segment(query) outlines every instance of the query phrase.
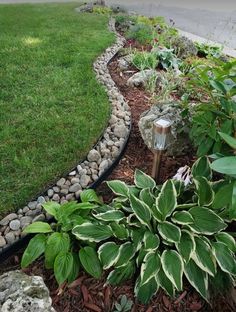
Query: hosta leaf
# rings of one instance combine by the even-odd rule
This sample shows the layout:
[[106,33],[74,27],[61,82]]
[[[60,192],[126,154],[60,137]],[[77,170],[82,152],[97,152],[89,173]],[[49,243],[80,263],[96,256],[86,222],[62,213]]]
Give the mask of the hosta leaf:
[[194,179],[194,182],[196,187],[196,191],[198,198],[198,205],[201,206],[205,206],[203,205],[209,206],[212,202],[214,198],[214,193],[209,182],[208,181],[205,177],[198,177]]
[[136,169],[135,171],[134,180],[135,185],[139,188],[143,189],[147,188],[151,188],[151,189],[155,187],[156,186],[156,182],[149,176],[140,170]]
[[183,230],[181,233],[181,237],[179,243],[176,244],[176,247],[179,253],[186,262],[188,262],[191,256],[191,255],[195,249],[195,243],[193,235],[192,235],[187,231]]
[[166,217],[170,216],[175,209],[177,205],[177,195],[176,190],[172,181],[171,180],[167,180],[163,185],[161,189],[161,191],[156,201],[156,206],[158,210],[161,214],[163,218],[163,222],[166,218]]
[[153,232],[147,231],[146,231],[143,238],[144,246],[146,250],[154,250],[158,248],[160,244],[160,240],[158,236],[158,235],[151,233]]
[[52,234],[48,238],[45,251],[45,264],[46,268],[53,268],[55,259],[57,255],[61,252],[66,253],[68,250],[69,252],[70,244],[70,238],[68,234],[66,233],[62,233],[56,232]]
[[166,275],[176,288],[180,291],[182,290],[182,277],[184,268],[184,264],[182,259],[181,257],[176,251],[172,250],[165,250],[162,255],[161,257],[161,261],[163,269]]
[[124,239],[128,238],[128,231],[126,227],[124,226],[126,225],[115,223],[117,222],[114,222],[110,223],[110,226],[112,230],[114,236],[119,239],[122,240],[126,240]]
[[233,184],[231,182],[230,184],[224,185],[221,187],[215,195],[214,202],[213,200],[212,206],[215,210],[216,209],[226,208],[231,202],[233,188]]
[[207,157],[205,156],[198,158],[198,160],[193,164],[192,169],[192,174],[194,178],[200,177],[204,177],[208,180],[211,180],[212,176],[212,172],[210,167],[210,163]]
[[114,193],[117,195],[124,196],[124,197],[128,197],[129,192],[129,188],[128,187],[124,182],[118,180],[114,180],[112,181],[108,181],[106,182],[108,186],[112,191]]
[[130,236],[133,242],[136,247],[136,250],[139,250],[141,248],[146,230],[145,228],[132,228],[130,231]]
[[111,227],[107,225],[103,224],[103,225],[87,222],[80,225],[74,227],[72,231],[72,234],[76,236],[77,239],[93,242],[99,242],[103,240],[105,240],[109,238],[113,235]]
[[48,223],[39,221],[38,222],[34,222],[26,227],[23,232],[26,233],[49,233],[53,231],[51,227]]
[[139,200],[139,199],[132,195],[130,195],[130,201],[132,209],[134,212],[136,216],[142,224],[143,224],[150,228],[151,213],[149,207],[143,202]]
[[101,202],[101,201],[94,190],[92,189],[85,189],[87,190],[83,190],[80,194],[80,198],[83,203],[86,202],[102,203]]
[[161,267],[156,277],[157,281],[161,288],[165,290],[167,294],[171,297],[174,297],[175,293],[175,290],[174,286],[167,276],[166,276],[162,267]]
[[135,266],[133,261],[131,261],[126,264],[117,268],[110,272],[107,278],[108,283],[112,285],[118,285],[127,280],[131,278],[135,272]]
[[64,253],[65,252],[60,252],[55,259],[54,266],[54,271],[55,277],[59,285],[60,285],[65,281],[66,281],[73,268],[73,257],[72,253],[68,252]]
[[142,201],[146,204],[151,208],[155,203],[155,199],[150,190],[151,189],[145,188],[147,189],[142,189],[139,195],[141,201]]
[[90,274],[92,276],[96,278],[100,278],[102,274],[102,269],[101,264],[98,258],[96,251],[91,247],[87,247],[89,246],[82,248],[81,248],[79,252],[79,258],[82,265],[86,272]]
[[194,232],[202,234],[211,235],[216,233],[226,228],[227,226],[221,218],[208,208],[196,207],[192,207],[189,211],[192,216],[194,220],[194,223],[188,225]]
[[234,181],[233,185],[232,194],[231,201],[231,205],[229,210],[229,214],[230,220],[236,220],[236,181]]
[[119,253],[119,245],[117,245],[113,242],[107,242],[105,243],[99,247],[98,252],[98,256],[102,264],[104,269],[108,269],[114,265],[117,261]]
[[233,137],[225,133],[219,132],[218,132],[222,139],[231,147],[236,150],[236,139]]
[[213,162],[211,165],[212,170],[213,170],[220,173],[230,175],[236,175],[236,156],[229,156],[227,157],[223,157],[214,161]]
[[213,256],[211,250],[209,246],[205,241],[198,237],[195,237],[195,243],[196,245],[195,250],[192,255],[192,258],[197,265],[204,271],[213,276],[216,274],[216,268],[215,264],[213,260]]
[[202,270],[196,265],[194,261],[190,259],[190,261],[185,265],[184,272],[189,282],[200,294],[204,299],[208,301],[208,277],[207,273]]
[[131,243],[131,242],[127,242],[123,244],[119,246],[119,248],[117,260],[116,265],[116,267],[122,266],[130,261],[130,260],[134,255],[136,250],[134,244]]
[[44,253],[46,246],[47,236],[43,234],[37,234],[31,239],[26,249],[25,250],[21,260],[21,267],[24,268],[26,267],[34,261],[40,256]]
[[97,214],[93,214],[93,215],[96,219],[101,220],[107,222],[114,221],[118,222],[122,220],[125,216],[123,212],[122,211],[114,210],[113,211],[109,211],[102,213]]
[[223,243],[234,253],[236,252],[236,243],[234,237],[233,238],[230,234],[223,232],[219,233],[215,235],[216,240]]
[[214,242],[216,243],[212,243],[213,250],[213,254],[215,255],[217,262],[219,265],[222,271],[226,272],[233,275],[236,275],[236,262],[235,258],[233,254],[227,246],[223,243],[219,242]]
[[141,273],[140,271],[141,281],[141,285],[145,284],[146,283],[153,277],[157,274],[160,268],[161,264],[160,257],[158,253],[156,252],[150,252],[145,256],[144,261],[141,267]]
[[141,284],[140,276],[136,281],[134,291],[135,295],[141,303],[145,304],[149,303],[151,299],[156,292],[158,291],[159,287],[155,278],[154,277],[149,280],[145,285]]
[[192,224],[194,222],[193,218],[189,212],[185,211],[181,211],[179,212],[175,212],[172,217],[171,220],[175,223],[184,225],[187,224]]
[[169,242],[178,243],[180,240],[181,236],[181,232],[179,228],[175,225],[169,222],[165,221],[165,222],[159,224],[158,227],[159,234],[166,240]]
[[58,211],[60,208],[60,204],[56,202],[52,201],[48,201],[50,202],[47,202],[42,205],[46,212],[53,216],[57,221],[57,215]]
[[69,274],[67,280],[68,278],[68,283],[72,283],[73,281],[77,279],[79,272],[80,268],[80,264],[79,255],[76,253],[72,253],[73,259],[73,263],[71,271]]
[[141,266],[145,257],[150,251],[143,248],[140,248],[138,255],[136,258],[136,264],[139,268]]

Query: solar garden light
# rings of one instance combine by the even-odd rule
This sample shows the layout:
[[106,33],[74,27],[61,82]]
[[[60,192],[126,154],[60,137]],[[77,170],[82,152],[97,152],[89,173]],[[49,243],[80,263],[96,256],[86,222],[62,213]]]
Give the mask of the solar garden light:
[[171,124],[172,124],[169,120],[162,118],[161,119],[155,120],[153,123],[152,142],[152,146],[154,155],[152,173],[152,177],[156,180],[154,181],[158,182],[160,171],[160,167],[162,155],[163,153],[167,148],[171,141]]

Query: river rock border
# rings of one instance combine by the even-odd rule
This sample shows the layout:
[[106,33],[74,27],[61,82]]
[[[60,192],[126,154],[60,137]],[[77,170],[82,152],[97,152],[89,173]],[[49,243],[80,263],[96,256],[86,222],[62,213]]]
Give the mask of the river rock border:
[[26,206],[14,213],[9,214],[0,221],[0,252],[21,238],[26,235],[22,232],[25,227],[31,223],[37,221],[44,221],[52,217],[43,211],[42,204],[50,200],[61,203],[65,203],[69,201],[78,199],[83,189],[87,188],[92,184],[99,180],[105,172],[111,168],[114,161],[118,158],[126,143],[129,135],[131,123],[131,113],[128,105],[116,86],[109,73],[108,66],[109,62],[124,45],[125,39],[115,31],[115,20],[110,18],[109,25],[110,31],[114,32],[116,36],[116,43],[107,49],[94,63],[94,68],[98,81],[103,84],[105,89],[108,94],[111,105],[111,116],[107,127],[100,139],[94,147],[88,154],[86,160],[82,161],[78,166],[65,177],[60,179],[42,195],[30,202]]

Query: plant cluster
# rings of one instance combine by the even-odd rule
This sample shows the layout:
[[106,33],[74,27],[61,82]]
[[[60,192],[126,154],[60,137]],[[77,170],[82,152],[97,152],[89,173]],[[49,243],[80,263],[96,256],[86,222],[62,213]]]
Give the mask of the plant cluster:
[[210,44],[204,43],[195,42],[195,45],[198,51],[198,55],[202,56],[219,58],[222,54],[223,46],[214,45]]
[[113,12],[112,9],[106,6],[99,6],[95,5],[97,6],[93,6],[93,13],[100,14],[109,15]]
[[171,46],[173,47],[174,51],[174,52],[178,58],[185,59],[188,57],[196,56],[198,51],[195,45],[192,40],[188,39],[187,37],[181,36],[174,36],[172,40],[171,41]]
[[133,25],[129,28],[129,29],[126,34],[127,39],[132,39],[143,45],[151,44],[151,43],[155,36],[156,35],[154,30],[152,26],[141,23]]

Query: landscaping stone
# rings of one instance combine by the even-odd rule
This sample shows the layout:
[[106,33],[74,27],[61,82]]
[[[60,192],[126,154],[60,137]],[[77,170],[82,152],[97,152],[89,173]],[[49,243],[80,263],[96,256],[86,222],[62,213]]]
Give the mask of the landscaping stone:
[[[74,193],[81,189],[81,185],[78,183],[73,184],[69,189],[69,192]],[[82,180],[77,179],[80,181]]]
[[37,216],[31,221],[33,222],[35,222],[38,221],[36,222],[40,221],[44,221],[45,219],[45,215],[43,214],[41,214]]
[[15,234],[12,232],[8,232],[10,233],[6,233],[5,236],[5,240],[6,240],[8,244],[12,244],[15,240]]
[[36,276],[30,276],[20,271],[10,271],[1,275],[0,280],[0,312],[55,312],[52,306],[52,301],[49,295],[49,291],[44,282],[43,281],[42,277]]
[[10,214],[4,218],[0,221],[0,225],[4,226],[5,225],[9,224],[10,221],[14,219],[18,219],[16,218],[18,217],[16,213],[12,213]]
[[22,229],[23,229],[32,222],[32,217],[28,216],[23,216],[20,220],[20,225]]
[[137,73],[136,73],[128,79],[127,84],[128,86],[133,87],[146,87],[147,84],[150,78],[151,79],[153,77],[158,77],[158,72],[152,69],[148,69],[146,70],[141,71]]
[[96,161],[100,160],[101,157],[97,150],[93,149],[89,152],[89,153],[87,157],[87,158],[89,162],[98,162]]
[[54,193],[53,189],[50,189],[47,191],[48,197],[52,197]]
[[17,220],[12,220],[9,225],[10,229],[16,231],[20,229],[20,220],[16,219]]
[[60,187],[64,184],[65,184],[66,181],[65,178],[60,178],[62,179],[58,180],[56,184],[58,184],[56,185]]
[[86,188],[88,185],[90,181],[90,177],[87,175],[85,174],[81,176],[80,180],[80,184],[82,188]]
[[6,241],[4,237],[0,235],[0,248],[4,247],[6,245]]
[[126,137],[128,132],[127,127],[123,124],[119,125],[116,125],[114,128],[114,135],[118,137],[119,138],[124,138]]

